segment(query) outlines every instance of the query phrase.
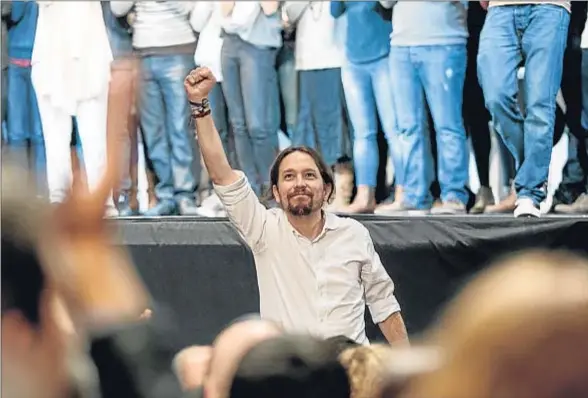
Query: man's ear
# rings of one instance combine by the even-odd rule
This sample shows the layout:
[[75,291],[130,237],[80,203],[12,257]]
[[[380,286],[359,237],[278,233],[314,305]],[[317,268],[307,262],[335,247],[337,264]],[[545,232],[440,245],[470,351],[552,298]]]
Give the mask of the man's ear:
[[276,185],[273,185],[272,188],[272,193],[275,201],[279,204],[281,204],[280,197],[278,189]]

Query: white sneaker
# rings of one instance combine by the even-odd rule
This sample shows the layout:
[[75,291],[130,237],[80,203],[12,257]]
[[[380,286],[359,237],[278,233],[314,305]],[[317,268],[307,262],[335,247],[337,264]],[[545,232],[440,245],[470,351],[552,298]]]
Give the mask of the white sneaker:
[[537,218],[541,216],[541,212],[539,206],[535,205],[535,203],[529,198],[524,197],[516,200],[516,207],[514,211],[514,217],[518,218],[519,217]]

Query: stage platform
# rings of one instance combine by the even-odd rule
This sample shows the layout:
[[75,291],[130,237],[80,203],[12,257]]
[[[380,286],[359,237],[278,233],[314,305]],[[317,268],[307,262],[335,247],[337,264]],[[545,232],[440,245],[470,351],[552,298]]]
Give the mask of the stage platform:
[[[368,228],[383,263],[395,283],[409,332],[413,334],[420,332],[433,321],[440,308],[468,278],[497,258],[511,252],[532,248],[567,249],[588,253],[588,218],[551,217],[536,219],[515,219],[511,216],[497,217],[474,216],[456,217],[389,218],[373,216],[355,217]],[[141,274],[156,300],[174,310],[181,332],[171,343],[178,348],[191,344],[207,344],[231,320],[246,313],[257,312],[259,298],[252,254],[226,219],[197,219],[175,218],[147,219],[138,218],[118,221],[120,242],[128,247]],[[381,338],[377,329],[369,322],[368,333],[372,340]]]

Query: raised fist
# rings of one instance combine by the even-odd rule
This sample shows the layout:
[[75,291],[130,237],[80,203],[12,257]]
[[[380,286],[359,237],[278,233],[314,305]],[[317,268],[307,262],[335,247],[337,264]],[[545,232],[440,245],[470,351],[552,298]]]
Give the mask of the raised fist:
[[212,72],[207,67],[198,67],[190,72],[186,78],[184,84],[187,96],[190,102],[201,103],[203,99],[207,97],[216,84],[216,80]]

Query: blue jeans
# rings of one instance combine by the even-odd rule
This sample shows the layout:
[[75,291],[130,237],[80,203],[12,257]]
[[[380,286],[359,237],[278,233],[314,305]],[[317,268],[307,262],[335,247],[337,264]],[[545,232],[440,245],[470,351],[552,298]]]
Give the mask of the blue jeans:
[[224,150],[228,158],[231,167],[238,168],[237,163],[236,154],[234,150],[234,142],[231,142],[231,134],[230,125],[228,119],[228,111],[222,87],[222,83],[217,83],[209,94],[209,98],[213,119],[223,145]]
[[275,65],[277,49],[271,48],[261,48],[244,41],[240,37],[233,35],[226,35],[223,41],[222,56],[223,89],[231,123],[233,128],[238,161],[256,194],[261,195],[263,187],[268,187],[270,169],[278,152],[279,106],[279,94],[277,76]]
[[326,164],[330,166],[334,166],[342,155],[342,143],[343,113],[341,71],[340,67],[335,69],[311,70],[299,71],[299,110],[295,132],[291,138],[293,146],[307,146],[319,150]]
[[[517,171],[515,179],[515,189],[519,198],[530,198],[537,205],[546,198],[546,187],[553,144],[556,104],[556,98],[562,79],[562,66],[570,15],[562,6],[544,4],[546,5],[520,5],[493,7],[489,10],[481,36],[478,58],[478,76],[484,92],[486,106],[491,114],[495,128],[514,158]],[[522,63],[525,67],[525,76],[523,86],[525,91],[526,117],[522,116],[521,111],[516,99],[518,93],[517,80],[517,69]]]
[[284,106],[284,113],[287,130],[287,134],[291,137],[295,130],[298,113],[298,75],[295,66],[295,55],[293,49],[287,46],[285,46],[280,49],[277,62],[278,68],[278,75],[280,92]]
[[395,171],[396,185],[403,186],[403,180],[401,158],[397,137],[396,109],[392,92],[392,88],[388,56],[369,63],[355,64],[348,61],[342,68],[342,81],[349,114],[355,135],[353,141],[353,155],[355,168],[356,184],[360,186],[376,187],[379,162],[379,153],[377,140],[378,126],[378,114],[387,140]]
[[194,160],[193,146],[196,145],[193,130],[190,124],[190,111],[183,84],[186,76],[194,67],[193,55],[187,54],[148,56],[141,59],[140,103],[140,121],[147,153],[152,163],[158,182],[155,188],[155,195],[160,202],[179,202],[185,200],[194,201],[199,175],[195,176],[192,168]]
[[46,159],[42,125],[39,112],[36,94],[31,79],[31,68],[9,64],[7,74],[7,143],[9,152],[13,153],[19,163],[26,162],[20,165],[29,170],[28,158],[26,154],[29,144],[32,151],[32,168],[36,175],[37,187],[41,192],[46,191]]
[[399,151],[402,155],[401,166],[406,205],[420,209],[425,209],[431,206],[430,186],[433,178],[433,163],[428,136],[426,116],[426,104],[428,104],[436,133],[436,141],[438,150],[438,179],[441,190],[441,198],[443,202],[455,201],[466,204],[468,199],[468,194],[465,188],[468,181],[468,155],[465,130],[462,115],[463,91],[467,59],[466,45],[441,45],[437,46],[392,47],[390,55],[390,63],[394,100],[396,105],[399,136]]

